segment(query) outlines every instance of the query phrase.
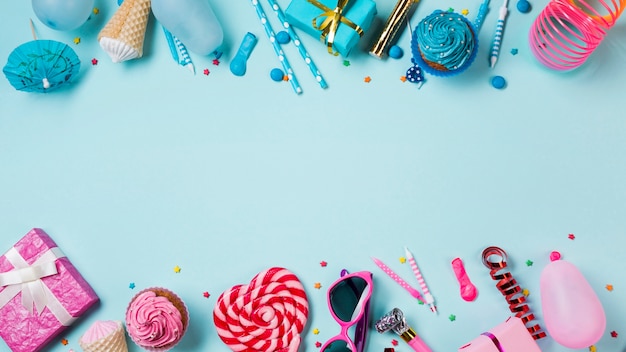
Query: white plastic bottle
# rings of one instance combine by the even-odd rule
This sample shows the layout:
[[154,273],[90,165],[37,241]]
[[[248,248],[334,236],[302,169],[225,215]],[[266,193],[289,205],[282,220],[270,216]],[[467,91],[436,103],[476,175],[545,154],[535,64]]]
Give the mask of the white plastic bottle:
[[186,46],[188,50],[201,55],[208,55],[214,52],[223,42],[223,30],[215,14],[207,0],[151,0],[152,11],[155,17],[164,27],[181,41]]

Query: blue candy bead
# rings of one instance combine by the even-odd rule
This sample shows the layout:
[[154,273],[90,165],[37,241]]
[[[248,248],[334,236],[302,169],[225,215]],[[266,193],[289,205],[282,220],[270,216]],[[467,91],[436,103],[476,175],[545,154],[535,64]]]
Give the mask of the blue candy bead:
[[279,68],[275,68],[271,70],[270,75],[271,79],[277,82],[278,82],[282,81],[284,76],[284,72],[280,69]]
[[503,89],[506,84],[506,80],[501,76],[494,76],[491,81],[492,86],[497,89]]
[[531,6],[529,1],[525,0],[519,0],[516,5],[517,8],[519,12],[523,13],[527,13],[531,10]]
[[399,46],[395,45],[394,45],[389,48],[389,52],[388,53],[389,57],[396,59],[398,59],[402,57],[404,53],[402,49]]
[[275,37],[278,43],[281,44],[288,44],[291,39],[289,33],[285,31],[281,31],[277,33],[276,33]]

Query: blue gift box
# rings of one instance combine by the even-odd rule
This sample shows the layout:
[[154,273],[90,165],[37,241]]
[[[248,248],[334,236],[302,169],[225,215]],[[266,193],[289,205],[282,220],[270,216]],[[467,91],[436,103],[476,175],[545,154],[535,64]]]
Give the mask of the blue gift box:
[[[341,12],[343,17],[337,26],[332,43],[332,49],[333,53],[339,53],[344,57],[348,56],[350,52],[358,43],[361,37],[370,27],[374,18],[377,13],[375,1],[370,0],[292,0],[285,12],[288,22],[295,27],[300,29],[312,36],[319,39],[328,45],[332,34],[327,32],[332,28],[333,11],[338,7],[338,3],[347,3]],[[327,26],[324,32],[323,30],[325,25]],[[358,30],[360,27],[361,33]]]

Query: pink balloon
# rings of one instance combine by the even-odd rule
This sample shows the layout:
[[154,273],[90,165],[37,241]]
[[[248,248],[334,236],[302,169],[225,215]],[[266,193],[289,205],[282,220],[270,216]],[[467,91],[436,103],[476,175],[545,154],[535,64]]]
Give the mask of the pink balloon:
[[605,331],[606,323],[606,316],[600,301],[595,292],[579,270],[572,264],[563,260],[555,260],[548,264],[542,272],[540,279],[540,288],[543,314],[546,328],[550,336],[557,342],[566,347],[574,349],[586,348],[598,342]]

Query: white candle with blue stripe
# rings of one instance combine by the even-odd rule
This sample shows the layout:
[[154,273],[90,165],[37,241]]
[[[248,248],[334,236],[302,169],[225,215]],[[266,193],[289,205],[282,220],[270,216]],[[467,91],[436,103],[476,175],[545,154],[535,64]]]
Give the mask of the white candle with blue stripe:
[[498,59],[502,43],[503,33],[505,24],[505,20],[508,12],[507,7],[508,0],[504,0],[504,2],[499,11],[499,17],[497,22],[495,34],[492,42],[490,58],[490,66],[494,67]]

